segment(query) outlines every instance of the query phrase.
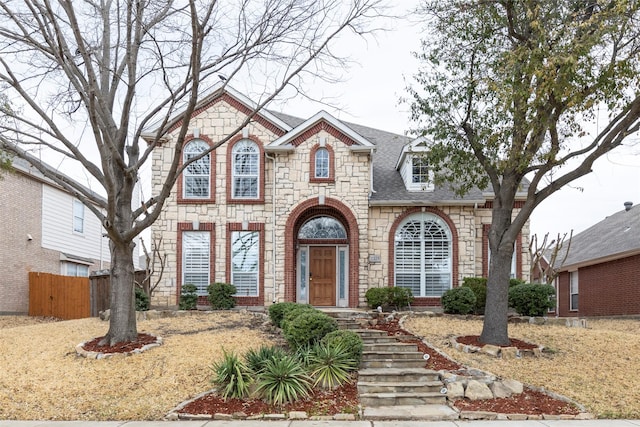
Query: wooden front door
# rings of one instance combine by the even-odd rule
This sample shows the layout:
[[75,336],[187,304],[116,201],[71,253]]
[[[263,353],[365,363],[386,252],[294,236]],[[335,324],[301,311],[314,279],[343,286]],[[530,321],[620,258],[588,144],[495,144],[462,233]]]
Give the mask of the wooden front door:
[[309,303],[314,306],[336,306],[336,247],[324,247],[318,246],[316,247],[310,247],[309,274],[309,294],[310,298]]

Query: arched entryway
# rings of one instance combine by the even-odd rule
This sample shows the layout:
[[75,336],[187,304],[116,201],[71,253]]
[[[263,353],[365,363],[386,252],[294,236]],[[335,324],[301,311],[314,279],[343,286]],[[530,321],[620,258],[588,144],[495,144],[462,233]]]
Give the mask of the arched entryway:
[[286,227],[285,300],[325,307],[357,307],[358,269],[358,231],[355,217],[348,208],[338,201],[329,198],[322,205],[317,198],[302,203],[294,210],[288,219]]

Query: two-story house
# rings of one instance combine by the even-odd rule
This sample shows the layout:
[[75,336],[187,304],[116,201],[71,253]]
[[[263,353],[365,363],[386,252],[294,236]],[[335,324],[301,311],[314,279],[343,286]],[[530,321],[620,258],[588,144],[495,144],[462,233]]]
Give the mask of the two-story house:
[[[208,284],[224,281],[236,285],[238,305],[262,306],[279,301],[295,301],[316,306],[364,307],[366,290],[373,287],[400,286],[412,289],[416,305],[439,305],[442,292],[459,285],[465,276],[486,276],[488,265],[487,234],[491,219],[492,193],[475,190],[461,198],[448,188],[434,185],[433,175],[420,153],[428,149],[428,141],[343,122],[323,110],[306,119],[264,110],[224,144],[185,169],[152,232],[168,260],[163,279],[154,294],[154,304],[177,305],[183,283],[196,285],[204,303]],[[192,158],[234,131],[256,106],[250,99],[228,87],[218,89],[201,101],[189,124],[190,134],[184,144],[183,161]],[[153,185],[157,193],[163,181],[163,173],[171,157],[180,121],[176,120],[153,156]],[[527,268],[528,224],[517,243],[512,275],[520,277]]]
[[79,200],[44,176],[28,162],[19,158],[12,158],[12,171],[3,173],[0,183],[0,264],[3,268],[0,278],[0,313],[27,313],[29,308],[29,272],[39,272],[75,276],[88,276],[91,271],[108,267],[110,258],[108,240],[102,236],[103,230],[99,220]]

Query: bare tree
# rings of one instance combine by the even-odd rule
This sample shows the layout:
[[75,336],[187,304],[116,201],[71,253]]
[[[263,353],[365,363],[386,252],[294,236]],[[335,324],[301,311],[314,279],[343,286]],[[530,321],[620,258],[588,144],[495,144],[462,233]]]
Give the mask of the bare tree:
[[[154,238],[151,243],[151,251],[148,250],[142,238],[140,238],[140,243],[142,247],[145,258],[146,272],[145,277],[142,282],[143,283],[136,284],[141,287],[147,296],[151,299],[154,291],[162,280],[167,262],[167,253],[161,253],[160,248],[162,244],[162,237],[158,238]],[[152,278],[155,278],[154,282],[150,283]]]
[[[539,272],[539,279],[542,284],[542,279],[547,284],[552,284],[555,279],[558,275],[558,268],[564,264],[569,253],[571,245],[573,230],[571,230],[567,238],[567,233],[562,234],[558,233],[557,238],[553,240],[549,241],[549,233],[545,234],[539,245],[537,235],[533,235],[530,241],[529,248],[529,252],[531,257],[530,276],[533,280],[535,270]],[[562,255],[560,261],[558,262],[558,255]],[[562,250],[566,243],[566,251]]]
[[[0,81],[9,87],[8,98],[23,108],[23,114],[10,114],[11,120],[0,123],[0,143],[3,148],[21,157],[29,147],[42,147],[79,165],[106,192],[106,203],[99,200],[85,189],[36,163],[35,168],[76,196],[99,218],[110,240],[111,260],[111,315],[109,329],[102,342],[111,343],[134,340],[137,336],[134,303],[133,257],[134,239],[156,220],[179,175],[190,162],[181,163],[183,144],[190,117],[202,95],[224,76],[225,83],[248,76],[260,81],[263,88],[255,110],[238,129],[245,127],[256,113],[288,86],[300,87],[305,77],[323,78],[327,70],[339,70],[345,60],[334,55],[331,48],[340,35],[349,31],[361,36],[369,34],[371,18],[381,15],[380,0],[237,0],[227,1],[205,0],[100,0],[5,0],[0,2]],[[164,185],[160,191],[133,208],[134,192],[140,171],[170,125],[181,123]],[[148,129],[158,130],[153,136],[145,135],[147,145],[141,145],[141,135]],[[227,141],[223,138],[213,149]]]

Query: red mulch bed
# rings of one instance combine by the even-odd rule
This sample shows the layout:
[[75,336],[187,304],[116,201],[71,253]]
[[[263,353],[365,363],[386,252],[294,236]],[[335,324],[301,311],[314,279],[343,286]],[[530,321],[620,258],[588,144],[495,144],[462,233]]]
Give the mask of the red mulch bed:
[[581,413],[575,405],[554,398],[543,393],[526,389],[523,393],[506,398],[501,398],[472,401],[465,399],[454,401],[454,406],[461,411],[482,411],[509,414],[519,414],[536,415],[540,414],[555,415],[576,415]]
[[146,345],[154,343],[157,341],[157,337],[147,334],[139,333],[136,341],[122,342],[116,344],[112,346],[110,345],[99,345],[99,342],[105,337],[99,337],[87,342],[83,346],[84,350],[102,353],[126,353],[143,347]]
[[[466,336],[457,337],[456,341],[461,344],[470,345],[478,347],[482,347],[487,344],[481,342],[478,335],[470,335]],[[510,338],[510,345],[500,347],[516,347],[520,350],[532,350],[538,348],[538,346],[518,339]]]

